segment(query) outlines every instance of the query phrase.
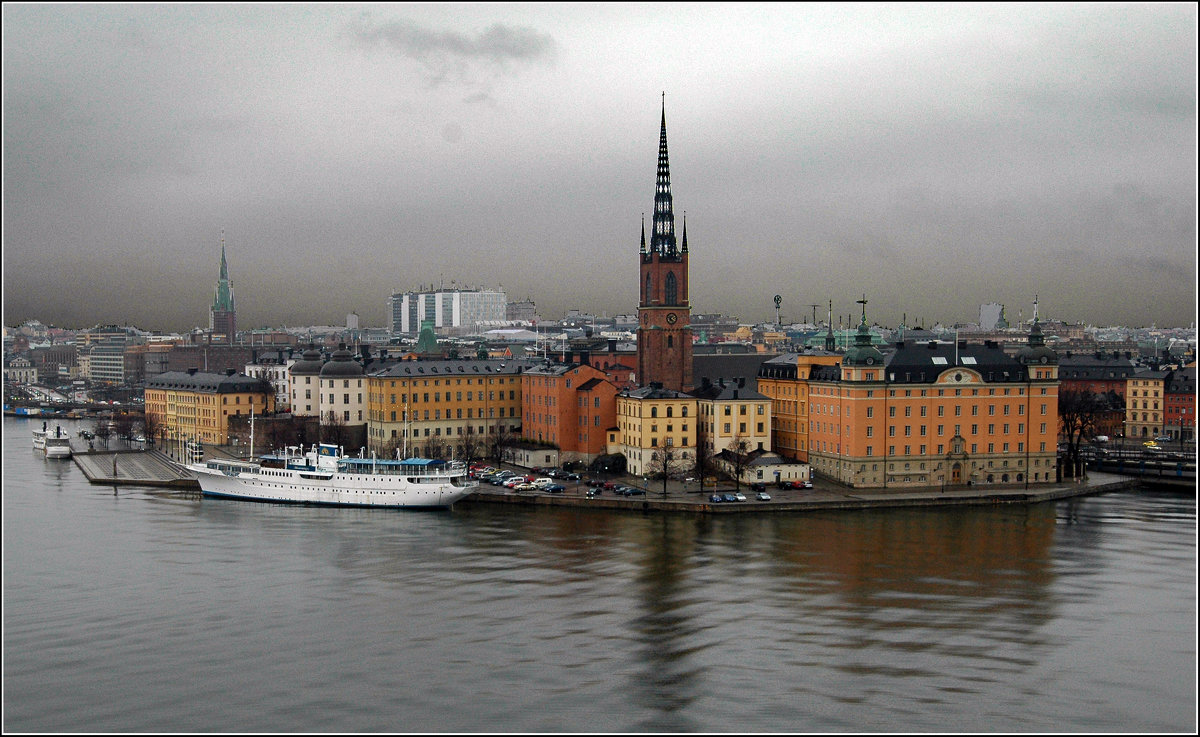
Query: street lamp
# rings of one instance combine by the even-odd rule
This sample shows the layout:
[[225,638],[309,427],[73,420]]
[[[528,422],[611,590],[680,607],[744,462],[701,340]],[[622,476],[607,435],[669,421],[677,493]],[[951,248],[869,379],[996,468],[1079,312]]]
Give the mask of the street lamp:
[[662,495],[665,499],[667,495],[667,481],[669,465],[672,459],[672,455],[670,451],[661,451],[656,454],[661,462],[662,468],[663,488]]

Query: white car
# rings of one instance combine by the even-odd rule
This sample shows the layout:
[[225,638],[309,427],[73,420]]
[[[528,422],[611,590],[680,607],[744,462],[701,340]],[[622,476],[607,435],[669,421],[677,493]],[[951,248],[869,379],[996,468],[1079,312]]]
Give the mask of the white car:
[[747,501],[747,498],[742,492],[738,491],[734,493],[736,500],[740,502]]
[[766,491],[761,491],[756,494],[756,499],[760,501],[770,501],[771,497]]

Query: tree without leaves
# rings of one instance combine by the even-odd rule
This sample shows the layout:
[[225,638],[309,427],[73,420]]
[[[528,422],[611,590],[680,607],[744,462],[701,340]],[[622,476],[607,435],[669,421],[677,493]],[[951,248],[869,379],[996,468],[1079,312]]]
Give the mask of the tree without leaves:
[[1067,445],[1068,471],[1071,476],[1079,466],[1081,446],[1095,436],[1098,426],[1108,409],[1108,403],[1105,398],[1089,390],[1075,390],[1069,389],[1059,393],[1058,403],[1060,430],[1060,436]]

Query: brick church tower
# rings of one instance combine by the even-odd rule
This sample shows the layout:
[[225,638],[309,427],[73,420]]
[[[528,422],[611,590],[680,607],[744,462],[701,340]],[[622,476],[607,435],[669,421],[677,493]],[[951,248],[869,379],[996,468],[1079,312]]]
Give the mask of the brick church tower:
[[693,345],[688,292],[688,249],[685,219],[681,241],[677,245],[670,180],[665,119],[665,99],[664,95],[651,240],[647,248],[643,215],[639,258],[640,268],[637,345],[638,355],[637,383],[642,387],[658,382],[667,390],[686,392],[693,390],[692,371]]

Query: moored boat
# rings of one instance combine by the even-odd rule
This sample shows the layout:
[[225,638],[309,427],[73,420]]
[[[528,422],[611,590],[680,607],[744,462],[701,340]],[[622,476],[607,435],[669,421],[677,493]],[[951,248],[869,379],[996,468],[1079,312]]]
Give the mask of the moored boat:
[[56,426],[52,434],[48,428],[48,423],[44,422],[42,428],[33,430],[33,449],[48,458],[71,458],[72,452],[69,437],[63,430],[61,426]]
[[336,445],[322,444],[306,452],[296,447],[251,461],[218,459],[190,463],[186,467],[197,479],[205,496],[266,502],[400,508],[446,508],[477,489],[464,463],[424,459],[387,460],[344,456]]

